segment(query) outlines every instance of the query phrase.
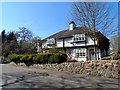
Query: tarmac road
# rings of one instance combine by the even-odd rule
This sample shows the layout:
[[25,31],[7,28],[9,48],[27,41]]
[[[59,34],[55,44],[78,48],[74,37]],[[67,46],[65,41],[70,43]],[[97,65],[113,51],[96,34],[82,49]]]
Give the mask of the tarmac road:
[[0,68],[2,68],[2,72],[0,74],[3,74],[1,75],[0,75],[2,79],[2,82],[0,82],[0,87],[5,88],[57,88],[61,90],[63,90],[60,88],[78,88],[82,90],[86,88],[118,88],[118,79],[114,79],[108,78],[99,77],[83,76],[78,74],[74,74],[66,72],[60,72],[52,70],[46,70],[33,68],[29,68],[13,66],[8,64],[0,64]]

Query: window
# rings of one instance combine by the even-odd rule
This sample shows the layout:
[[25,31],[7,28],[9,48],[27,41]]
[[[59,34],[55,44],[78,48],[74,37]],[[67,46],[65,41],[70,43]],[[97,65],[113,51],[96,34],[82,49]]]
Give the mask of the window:
[[80,57],[85,57],[86,55],[86,49],[84,48],[80,49],[74,49],[75,57],[79,58]]
[[55,39],[53,38],[49,38],[51,39],[47,39],[47,43],[50,44],[55,44]]
[[78,34],[74,35],[74,41],[84,41],[85,39],[85,34]]

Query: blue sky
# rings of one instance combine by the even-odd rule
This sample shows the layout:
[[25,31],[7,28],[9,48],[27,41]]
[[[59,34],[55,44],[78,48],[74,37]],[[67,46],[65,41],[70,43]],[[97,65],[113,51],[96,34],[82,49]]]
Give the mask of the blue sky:
[[[35,36],[40,36],[38,37],[44,38],[52,34],[62,30],[70,28],[69,27],[69,23],[72,18],[71,13],[72,13],[71,9],[72,7],[72,3],[68,2],[33,2],[35,3],[31,2],[6,2],[2,3],[2,29],[0,29],[1,30],[5,29],[7,31],[5,32],[12,31],[16,31],[20,30],[17,28],[21,27],[25,27],[32,31]],[[112,13],[110,14],[116,14],[117,16],[117,9],[118,11],[117,3],[111,3]]]

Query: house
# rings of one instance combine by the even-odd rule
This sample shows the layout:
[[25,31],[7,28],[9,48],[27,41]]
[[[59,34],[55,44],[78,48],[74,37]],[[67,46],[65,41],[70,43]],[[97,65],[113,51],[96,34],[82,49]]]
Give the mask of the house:
[[99,60],[103,57],[106,57],[108,55],[109,47],[109,39],[108,39],[100,32],[96,30],[95,35],[95,40],[96,38],[95,43],[97,44],[94,44],[94,41],[91,39],[89,30],[86,26],[76,27],[76,25],[72,20],[69,24],[69,29],[65,30],[63,30],[48,37],[42,40],[42,48],[43,50],[48,49],[49,51],[49,49],[54,47],[62,51],[63,51],[67,54],[70,59],[80,61],[93,60],[94,58],[94,46],[96,46],[96,54],[97,60]]
[[39,39],[34,42],[35,44],[35,48],[37,53],[39,54],[42,49],[41,45],[42,47],[42,45],[41,41],[43,40]]

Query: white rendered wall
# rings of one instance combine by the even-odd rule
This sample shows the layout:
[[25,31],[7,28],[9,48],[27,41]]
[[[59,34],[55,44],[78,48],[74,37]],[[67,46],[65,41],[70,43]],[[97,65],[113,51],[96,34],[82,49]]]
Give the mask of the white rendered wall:
[[[90,46],[88,45],[94,45],[94,41],[88,36],[87,37],[87,41],[86,45]],[[97,45],[97,40],[96,43]]]
[[63,47],[63,39],[57,39],[56,41],[57,47]]
[[[74,49],[73,50],[72,55],[72,59],[78,61],[86,61],[87,59],[87,49],[86,48],[82,48],[80,49],[84,49],[85,53],[85,56],[83,57],[76,57]],[[79,49],[79,48],[78,47],[78,49]]]
[[70,42],[73,42],[72,36],[71,38],[68,38],[64,39],[65,43],[65,47],[73,47],[73,44]]
[[42,44],[42,48],[47,48],[47,46],[46,42],[43,42]]

